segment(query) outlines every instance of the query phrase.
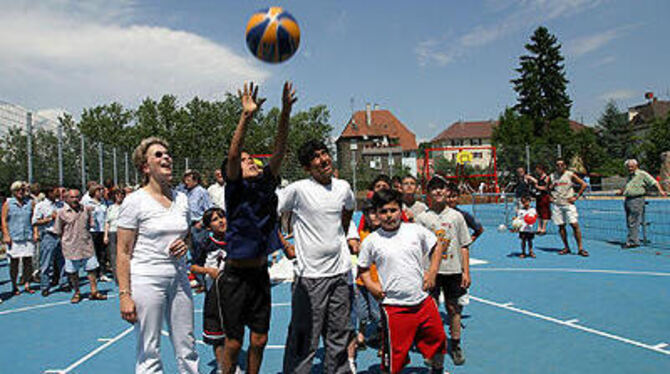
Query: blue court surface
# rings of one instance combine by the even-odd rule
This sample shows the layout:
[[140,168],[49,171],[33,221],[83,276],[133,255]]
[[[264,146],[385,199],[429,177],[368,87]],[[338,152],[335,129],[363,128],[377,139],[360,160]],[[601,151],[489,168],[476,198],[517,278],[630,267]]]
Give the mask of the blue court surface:
[[[494,226],[486,226],[487,230],[471,250],[471,256],[479,260],[472,268],[471,302],[464,310],[462,342],[467,362],[456,368],[447,357],[444,368],[451,373],[670,373],[670,248],[650,247],[624,251],[617,245],[601,240],[585,240],[586,248],[592,254],[588,259],[574,255],[558,256],[562,246],[556,234],[535,239],[537,259],[519,259],[519,242],[515,234],[497,231]],[[37,294],[11,297],[7,262],[3,260],[0,264],[0,293],[4,301],[0,306],[0,328],[3,333],[0,366],[0,373],[132,373],[134,368],[135,337],[131,326],[119,318],[117,292],[110,282],[100,286],[111,297],[106,301],[86,301],[71,306],[68,293],[56,292],[45,299]],[[280,373],[290,314],[290,284],[284,283],[273,286],[273,309],[270,335],[262,369],[264,373]],[[195,295],[197,347],[201,358],[201,373],[211,373],[215,367],[212,349],[200,342],[203,295]],[[357,363],[359,373],[378,373],[380,364],[375,349],[359,352]],[[169,339],[164,336],[162,354],[166,373],[177,373]],[[427,372],[419,353],[411,353],[412,361],[406,372]],[[320,359],[324,352],[318,351],[313,372],[321,372]]]

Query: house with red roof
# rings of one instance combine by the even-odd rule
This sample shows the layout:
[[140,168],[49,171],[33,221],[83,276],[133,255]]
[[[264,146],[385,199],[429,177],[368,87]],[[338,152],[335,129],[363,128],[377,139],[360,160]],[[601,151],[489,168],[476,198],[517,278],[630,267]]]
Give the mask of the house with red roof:
[[[489,167],[493,153],[487,147],[492,145],[493,130],[500,123],[497,121],[490,120],[486,121],[458,121],[453,123],[431,140],[432,148],[449,147],[476,147],[469,150],[473,155],[472,165],[484,168]],[[576,121],[570,120],[570,126],[573,131],[579,131],[586,126]],[[443,151],[444,157],[455,160],[459,151],[456,149],[453,151]],[[477,147],[482,147],[482,149],[477,149]]]
[[415,134],[404,124],[388,110],[367,104],[365,110],[355,112],[351,117],[336,142],[338,165],[341,170],[351,170],[352,160],[357,165],[363,163],[374,169],[391,176],[398,175],[406,166],[415,176],[417,171],[416,162],[417,143]]

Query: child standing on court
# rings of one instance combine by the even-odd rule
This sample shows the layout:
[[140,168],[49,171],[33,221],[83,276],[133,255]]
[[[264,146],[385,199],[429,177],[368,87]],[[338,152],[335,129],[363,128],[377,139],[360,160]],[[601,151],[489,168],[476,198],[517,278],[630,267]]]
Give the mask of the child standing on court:
[[[417,224],[401,222],[402,195],[394,190],[382,190],[373,195],[373,205],[381,221],[381,227],[363,240],[358,263],[361,277],[366,287],[382,304],[384,331],[382,370],[393,374],[400,373],[409,360],[408,353],[414,343],[427,361],[431,363],[431,373],[442,373],[445,349],[446,336],[436,304],[427,292],[434,288],[443,250],[442,245],[431,231]],[[370,272],[371,264],[376,264],[380,282],[373,281]],[[424,272],[424,257],[430,255],[430,268]]]
[[515,219],[520,221],[521,225],[519,229],[519,237],[521,240],[521,258],[526,258],[526,246],[528,246],[528,256],[532,258],[536,257],[533,251],[533,241],[535,234],[535,230],[534,225],[537,218],[537,212],[535,208],[531,206],[531,198],[528,194],[521,197],[521,203],[522,207],[518,210],[517,216]]
[[223,301],[219,296],[219,277],[224,267],[226,254],[224,236],[226,228],[226,221],[225,212],[220,208],[210,208],[204,212],[202,219],[203,225],[208,232],[203,237],[197,248],[201,249],[198,253],[198,257],[194,259],[190,269],[193,273],[205,275],[207,290],[203,310],[203,341],[212,346],[219,369],[223,366],[225,334],[221,312]]

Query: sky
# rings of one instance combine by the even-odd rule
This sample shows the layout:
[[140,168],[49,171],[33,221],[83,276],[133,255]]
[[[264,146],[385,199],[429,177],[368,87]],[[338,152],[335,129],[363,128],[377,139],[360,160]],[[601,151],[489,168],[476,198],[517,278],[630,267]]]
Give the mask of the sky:
[[[0,99],[49,116],[64,110],[78,117],[83,109],[116,101],[132,108],[147,96],[158,100],[164,94],[175,94],[183,105],[195,96],[210,100],[222,98],[227,91],[234,92],[246,81],[258,82],[270,106],[280,106],[282,82],[293,80],[299,98],[296,111],[323,104],[329,108],[335,137],[339,135],[354,110],[363,110],[368,102],[389,110],[422,139],[431,139],[454,122],[496,119],[506,107],[514,105],[516,96],[509,81],[517,76],[514,70],[534,29],[544,24],[562,45],[569,95],[573,101],[571,118],[594,125],[608,100],[614,100],[621,109],[644,102],[644,92],[651,91],[661,99],[670,99],[670,50],[666,46],[670,0],[484,0],[454,1],[438,0],[404,1],[302,0],[298,1],[110,0],[44,0],[38,1],[0,0]],[[245,46],[244,31],[250,15],[260,8],[281,5],[297,19],[301,29],[301,43],[296,55],[282,64],[268,64],[255,59]]]

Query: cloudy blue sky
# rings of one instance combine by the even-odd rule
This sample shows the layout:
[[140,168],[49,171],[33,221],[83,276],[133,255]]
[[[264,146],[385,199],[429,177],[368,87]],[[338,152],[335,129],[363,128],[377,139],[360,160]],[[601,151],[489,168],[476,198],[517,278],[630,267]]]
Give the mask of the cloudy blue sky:
[[[183,104],[195,95],[214,100],[249,79],[259,82],[271,105],[279,105],[281,82],[291,78],[299,91],[298,110],[322,103],[330,108],[336,136],[351,114],[351,100],[358,111],[369,101],[390,110],[422,139],[431,138],[454,121],[495,119],[506,106],[514,105],[515,97],[509,81],[533,29],[545,24],[563,45],[570,95],[573,100],[572,118],[594,124],[608,99],[614,99],[622,108],[643,102],[643,93],[650,90],[666,100],[670,95],[670,51],[667,47],[670,0],[610,0],[334,1],[301,0],[276,2],[258,1],[150,0],[144,1],[0,0],[0,99],[47,113],[64,109],[78,116],[85,107],[117,101],[133,107],[145,96],[158,97],[166,93],[177,94]],[[298,54],[284,64],[270,65],[255,60],[246,49],[244,31],[248,18],[256,9],[280,3],[298,19],[303,35]]]

